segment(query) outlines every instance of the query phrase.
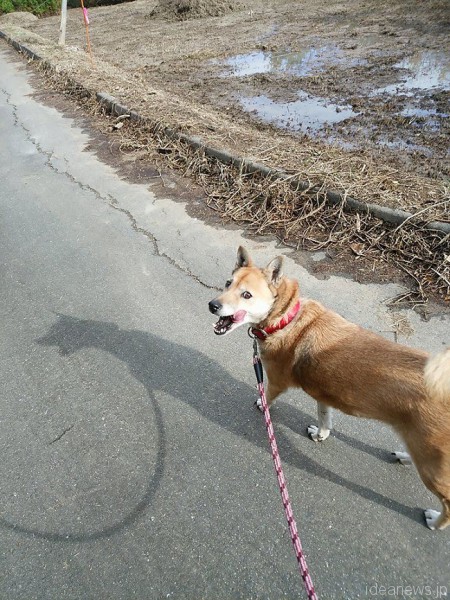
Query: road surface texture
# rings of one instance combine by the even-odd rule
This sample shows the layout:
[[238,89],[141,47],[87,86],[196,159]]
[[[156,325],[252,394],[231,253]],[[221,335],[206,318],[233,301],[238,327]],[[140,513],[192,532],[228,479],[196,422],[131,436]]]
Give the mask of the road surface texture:
[[[241,232],[216,228],[188,216],[184,204],[154,193],[152,187],[127,183],[87,149],[91,139],[72,120],[36,101],[26,68],[3,42],[0,49],[0,342],[1,569],[0,596],[3,600],[256,599],[303,598],[304,594],[286,526],[261,414],[252,406],[256,396],[250,342],[244,329],[224,338],[214,337],[207,303],[229,276],[238,244],[244,242],[262,264],[279,252],[274,243],[243,240]],[[381,424],[335,415],[336,434],[320,446],[305,437],[306,425],[316,422],[315,404],[299,391],[283,395],[273,411],[273,419],[301,537],[317,592],[322,599],[383,598],[383,587],[408,598],[440,597],[449,585],[450,532],[430,532],[423,523],[422,508],[438,508],[438,501],[424,488],[414,469],[391,463],[390,451],[403,448],[391,431]],[[363,285],[337,277],[319,281],[287,257],[286,272],[299,278],[304,294],[313,296],[350,318],[392,339],[394,319],[382,302],[400,291],[395,285]],[[401,315],[411,333],[406,343],[438,352],[449,340],[449,316],[439,315],[424,323],[413,311]]]

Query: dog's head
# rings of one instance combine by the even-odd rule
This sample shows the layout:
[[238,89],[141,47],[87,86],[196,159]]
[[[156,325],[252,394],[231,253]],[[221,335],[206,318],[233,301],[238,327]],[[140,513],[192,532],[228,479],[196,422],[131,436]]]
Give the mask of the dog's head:
[[264,270],[254,266],[248,253],[243,247],[239,247],[236,265],[231,277],[226,283],[224,291],[216,298],[209,302],[209,310],[220,318],[214,326],[214,333],[218,335],[225,335],[243,324],[259,324],[267,318],[271,311],[277,295],[277,290],[282,274],[282,267],[283,257],[277,257],[270,262]]

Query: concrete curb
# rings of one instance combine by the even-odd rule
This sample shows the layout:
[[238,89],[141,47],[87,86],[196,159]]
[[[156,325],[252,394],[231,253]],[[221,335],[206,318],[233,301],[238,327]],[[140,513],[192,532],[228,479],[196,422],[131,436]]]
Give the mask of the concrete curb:
[[[243,157],[236,156],[223,150],[205,145],[200,138],[187,135],[166,127],[161,127],[160,132],[169,139],[184,142],[197,151],[201,149],[208,156],[216,159],[225,164],[230,164],[251,173],[260,173],[265,176],[269,176],[281,179],[289,179],[289,175],[282,170],[271,168]],[[345,210],[368,213],[388,223],[399,226],[407,221],[415,219],[415,215],[406,211],[391,208],[369,203],[364,203],[350,197],[344,197],[341,193],[330,190],[325,193],[327,203],[331,205],[343,204]],[[138,113],[121,104],[113,96],[99,91],[96,95],[97,100],[110,114],[119,116],[127,114],[134,121],[150,122],[145,118],[141,117]],[[24,54],[33,60],[39,61],[50,66],[49,62],[24,45],[14,40],[0,30],[0,38],[4,39],[18,51]],[[430,230],[439,231],[445,234],[450,234],[450,223],[438,221],[425,223],[424,228]],[[308,183],[297,180],[290,180],[295,188],[303,191],[309,189]],[[318,191],[313,188],[311,192]]]
[[25,46],[14,40],[2,31],[0,29],[0,38],[4,39],[19,52],[21,52],[30,58],[34,60],[43,62],[44,64],[48,63],[33,51]]

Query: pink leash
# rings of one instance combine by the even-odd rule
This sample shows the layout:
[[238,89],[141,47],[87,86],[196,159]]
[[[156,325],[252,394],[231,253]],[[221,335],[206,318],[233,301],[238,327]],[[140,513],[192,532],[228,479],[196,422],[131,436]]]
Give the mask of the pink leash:
[[303,580],[307,594],[309,600],[318,600],[304,555],[290,501],[286,483],[281,463],[269,409],[265,395],[263,380],[263,370],[261,361],[258,351],[257,341],[254,337],[253,348],[253,363],[257,380],[257,385],[261,400],[265,422],[274,464],[286,517],[301,576]]

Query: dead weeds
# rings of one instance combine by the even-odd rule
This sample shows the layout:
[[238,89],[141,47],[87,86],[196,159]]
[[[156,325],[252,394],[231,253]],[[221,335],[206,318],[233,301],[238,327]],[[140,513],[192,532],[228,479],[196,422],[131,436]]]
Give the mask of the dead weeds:
[[282,180],[276,176],[267,176],[223,163],[206,155],[202,149],[195,150],[184,142],[166,139],[157,124],[130,123],[121,132],[121,150],[126,153],[147,151],[152,160],[164,158],[165,162],[200,184],[206,195],[208,206],[218,212],[224,218],[245,227],[247,231],[257,235],[274,235],[284,244],[295,249],[320,250],[328,248],[349,248],[357,258],[375,263],[383,261],[399,268],[412,279],[414,289],[391,301],[397,306],[426,303],[429,293],[450,302],[450,234],[426,228],[426,221],[408,220],[397,226],[391,225],[369,214],[344,210],[345,195],[340,205],[330,206],[326,198],[327,188],[324,184],[318,188],[312,181],[306,190],[298,182],[298,173]]

